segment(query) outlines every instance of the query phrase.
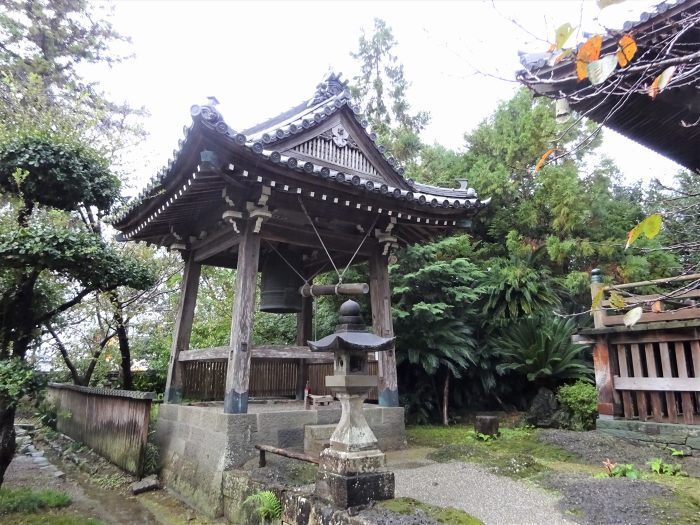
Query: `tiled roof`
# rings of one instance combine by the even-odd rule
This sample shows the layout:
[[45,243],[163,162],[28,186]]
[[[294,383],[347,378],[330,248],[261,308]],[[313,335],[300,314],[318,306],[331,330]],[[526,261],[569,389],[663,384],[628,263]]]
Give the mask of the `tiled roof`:
[[225,137],[234,149],[246,150],[273,164],[283,164],[290,169],[383,195],[392,198],[401,199],[431,207],[481,209],[491,200],[480,201],[474,189],[461,182],[459,189],[442,188],[418,183],[404,177],[404,169],[380,144],[376,146],[386,163],[386,168],[393,170],[404,187],[391,186],[308,162],[303,162],[294,157],[282,154],[274,149],[275,143],[319,125],[346,107],[372,142],[376,144],[377,136],[370,130],[368,121],[362,117],[359,106],[354,104],[339,75],[329,74],[318,87],[313,98],[275,117],[239,133],[228,125],[214,105],[191,106],[193,124],[184,128],[184,134],[166,167],[162,168],[139,195],[110,219],[117,225],[129,219],[148,198],[156,198],[176,172],[184,149],[192,137],[195,128],[213,130]]

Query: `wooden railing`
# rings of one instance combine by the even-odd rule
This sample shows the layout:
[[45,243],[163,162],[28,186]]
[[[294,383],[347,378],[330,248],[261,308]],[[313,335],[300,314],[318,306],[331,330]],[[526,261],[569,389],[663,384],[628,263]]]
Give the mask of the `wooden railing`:
[[132,473],[140,476],[143,471],[151,405],[154,394],[142,392],[83,387],[67,384],[49,383],[48,388],[49,399],[55,404],[57,412],[57,429],[77,441],[85,444],[111,462]]
[[[333,374],[333,358],[331,353],[311,353],[307,347],[265,347],[252,350],[249,390],[251,397],[283,398],[295,396],[297,392],[300,367],[305,367],[311,393],[321,395],[330,395],[331,391],[325,386],[325,377]],[[223,399],[226,378],[228,347],[218,347],[209,349],[181,352],[180,360],[183,365],[183,397],[190,400],[207,401]],[[377,361],[369,360],[369,375],[378,375]],[[377,400],[378,396],[377,388],[372,388],[369,394],[368,400]]]
[[[700,280],[700,274],[617,285],[603,285],[599,274],[594,271],[591,287],[595,328],[581,331],[577,340],[594,343],[593,354],[599,403],[598,407],[600,416],[670,423],[700,424],[700,307],[696,306],[696,300],[700,295],[695,282]],[[643,312],[638,321],[631,326],[624,326],[624,312],[642,306]],[[651,287],[672,289],[652,294],[633,293],[634,289]]]
[[[615,285],[611,284],[607,285],[602,283],[602,277],[597,269],[592,272],[591,290],[592,304],[592,311],[595,327],[614,326],[624,325],[624,314],[633,308],[639,307],[643,308],[643,313],[637,324],[657,322],[695,320],[700,319],[700,307],[698,303],[700,296],[700,274],[691,274],[674,277]],[[646,293],[634,293],[634,289],[647,288],[665,289],[665,291],[651,294]],[[613,294],[617,295],[618,301],[622,300],[625,305],[616,308]]]

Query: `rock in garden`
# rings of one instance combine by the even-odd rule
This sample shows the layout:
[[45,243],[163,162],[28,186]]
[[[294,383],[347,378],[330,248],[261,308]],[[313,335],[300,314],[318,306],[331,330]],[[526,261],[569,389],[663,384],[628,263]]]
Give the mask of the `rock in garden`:
[[154,475],[146,477],[139,481],[131,484],[131,490],[134,495],[149,491],[158,489],[159,487],[158,478]]
[[559,407],[553,392],[547,388],[541,387],[533,400],[530,408],[526,416],[527,423],[540,427],[558,427],[559,423],[555,415]]
[[61,479],[61,480],[65,479],[65,473],[61,471],[57,471],[53,473],[53,477],[56,479]]

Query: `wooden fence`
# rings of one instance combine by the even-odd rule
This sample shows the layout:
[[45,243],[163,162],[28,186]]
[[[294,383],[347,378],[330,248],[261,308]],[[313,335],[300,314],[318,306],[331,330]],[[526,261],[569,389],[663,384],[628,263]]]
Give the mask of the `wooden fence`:
[[96,452],[125,470],[138,476],[142,475],[148,434],[149,419],[153,393],[93,388],[65,384],[49,383],[48,388],[49,399],[55,404],[57,412],[57,430],[86,445]]
[[[330,395],[330,391],[325,385],[325,377],[333,374],[333,363],[306,363],[298,359],[264,359],[252,358],[249,389],[251,397],[293,397],[296,393],[299,366],[308,366],[308,377],[311,394]],[[191,360],[183,362],[183,398],[201,401],[222,400],[224,395],[227,361],[209,361]],[[369,375],[378,375],[378,366],[376,361],[369,361]],[[372,388],[368,400],[377,400],[378,396],[377,389]]]
[[[603,285],[599,272],[594,274],[591,287],[592,305],[595,328],[581,331],[577,340],[594,344],[593,354],[598,394],[598,408],[601,416],[668,423],[700,424],[700,307],[696,306],[696,301],[700,296],[695,284],[700,284],[700,274],[618,285]],[[637,322],[628,327],[624,325],[624,314],[634,308],[642,308],[642,313]],[[641,287],[645,293],[632,293]],[[648,293],[650,286],[659,292]],[[687,281],[696,281],[688,286]]]

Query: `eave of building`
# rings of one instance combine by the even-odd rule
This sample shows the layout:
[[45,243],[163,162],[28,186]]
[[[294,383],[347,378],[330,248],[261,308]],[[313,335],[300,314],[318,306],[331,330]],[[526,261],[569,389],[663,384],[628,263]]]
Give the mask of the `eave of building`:
[[[700,118],[700,110],[697,97],[697,85],[661,93],[654,99],[643,93],[632,94],[622,105],[618,105],[620,97],[608,96],[603,101],[601,96],[595,96],[598,89],[587,81],[577,82],[574,55],[553,66],[547,65],[547,61],[552,57],[551,53],[523,55],[521,61],[526,68],[518,73],[518,78],[536,94],[553,98],[567,98],[573,109],[643,145],[675,161],[693,171],[700,172],[700,126],[682,127],[680,121],[693,122]],[[606,36],[601,51],[601,56],[615,52],[621,35],[629,32],[633,34],[639,47],[638,56],[659,37],[659,31],[670,21],[677,20],[690,12],[696,12],[700,7],[700,0],[686,0],[681,2],[664,2],[658,5],[653,13],[643,13],[638,20],[626,22],[620,32]],[[570,98],[577,91],[577,99]]]

